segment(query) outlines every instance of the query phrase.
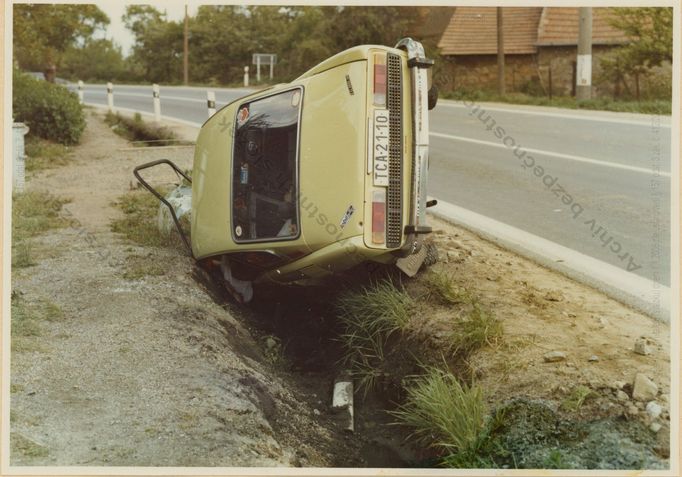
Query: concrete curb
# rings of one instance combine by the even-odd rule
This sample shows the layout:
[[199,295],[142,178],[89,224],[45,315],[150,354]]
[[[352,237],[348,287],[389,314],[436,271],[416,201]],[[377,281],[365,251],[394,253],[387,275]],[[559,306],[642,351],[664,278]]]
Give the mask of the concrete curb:
[[430,214],[465,228],[488,240],[551,269],[559,272],[579,282],[590,286],[623,303],[663,322],[670,322],[671,308],[671,293],[670,288],[550,241],[487,217],[440,200],[437,205],[429,209]]

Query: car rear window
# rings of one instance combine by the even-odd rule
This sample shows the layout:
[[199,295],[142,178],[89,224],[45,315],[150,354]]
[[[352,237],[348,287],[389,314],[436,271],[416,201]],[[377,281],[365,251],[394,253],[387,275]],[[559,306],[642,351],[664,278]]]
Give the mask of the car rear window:
[[233,238],[238,242],[293,239],[299,236],[299,220],[296,200],[298,196],[297,165],[300,114],[302,99],[302,87],[240,104],[237,112],[232,169],[232,210]]

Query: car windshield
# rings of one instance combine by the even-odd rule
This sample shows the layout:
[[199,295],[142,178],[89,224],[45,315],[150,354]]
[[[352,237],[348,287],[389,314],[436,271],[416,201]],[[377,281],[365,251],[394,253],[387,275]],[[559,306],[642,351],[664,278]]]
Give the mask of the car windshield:
[[290,239],[299,236],[298,210],[296,206],[297,186],[298,125],[303,91],[299,88],[241,104],[237,111],[232,170],[232,209],[234,241],[273,240]]

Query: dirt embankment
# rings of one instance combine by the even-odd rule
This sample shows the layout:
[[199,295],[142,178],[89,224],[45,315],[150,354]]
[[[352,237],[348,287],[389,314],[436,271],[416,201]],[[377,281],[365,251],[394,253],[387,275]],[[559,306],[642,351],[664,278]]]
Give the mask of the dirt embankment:
[[[18,304],[52,303],[61,310],[59,318],[41,323],[40,333],[11,355],[12,465],[32,465],[371,466],[428,465],[432,453],[419,451],[404,441],[410,430],[392,424],[384,409],[394,408],[400,393],[388,388],[356,403],[356,433],[351,436],[341,431],[330,411],[330,392],[340,353],[339,328],[331,303],[340,286],[321,293],[318,289],[291,291],[260,289],[250,307],[231,305],[217,290],[194,279],[191,261],[176,249],[132,244],[109,228],[123,213],[113,204],[132,187],[132,167],[164,156],[189,169],[193,148],[131,150],[99,120],[90,116],[86,134],[69,165],[33,175],[27,187],[72,199],[64,208],[73,224],[33,239],[37,265],[13,271],[13,294]],[[582,466],[622,468],[638,465],[664,467],[669,433],[669,329],[664,325],[447,223],[432,219],[441,258],[432,271],[450,276],[456,285],[472,295],[502,323],[502,338],[472,351],[458,367],[461,379],[480,384],[491,409],[512,402],[503,439],[517,466]],[[405,352],[447,349],[453,323],[462,318],[457,307],[430,304],[420,298],[421,312]],[[403,282],[415,298],[424,296],[428,273]],[[646,376],[656,388],[637,398],[634,388],[636,375]],[[635,343],[642,335],[645,348],[635,352]],[[606,442],[609,447],[598,455],[591,451]],[[160,174],[156,179],[170,182],[174,176]],[[389,380],[401,382],[400,368]],[[348,285],[349,277],[342,277],[338,283]]]

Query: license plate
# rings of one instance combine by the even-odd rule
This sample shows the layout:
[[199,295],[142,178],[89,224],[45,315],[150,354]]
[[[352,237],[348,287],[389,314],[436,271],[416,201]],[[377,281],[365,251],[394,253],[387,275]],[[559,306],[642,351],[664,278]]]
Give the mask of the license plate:
[[373,134],[373,182],[374,186],[380,186],[387,187],[389,183],[389,113],[387,109],[374,109]]

